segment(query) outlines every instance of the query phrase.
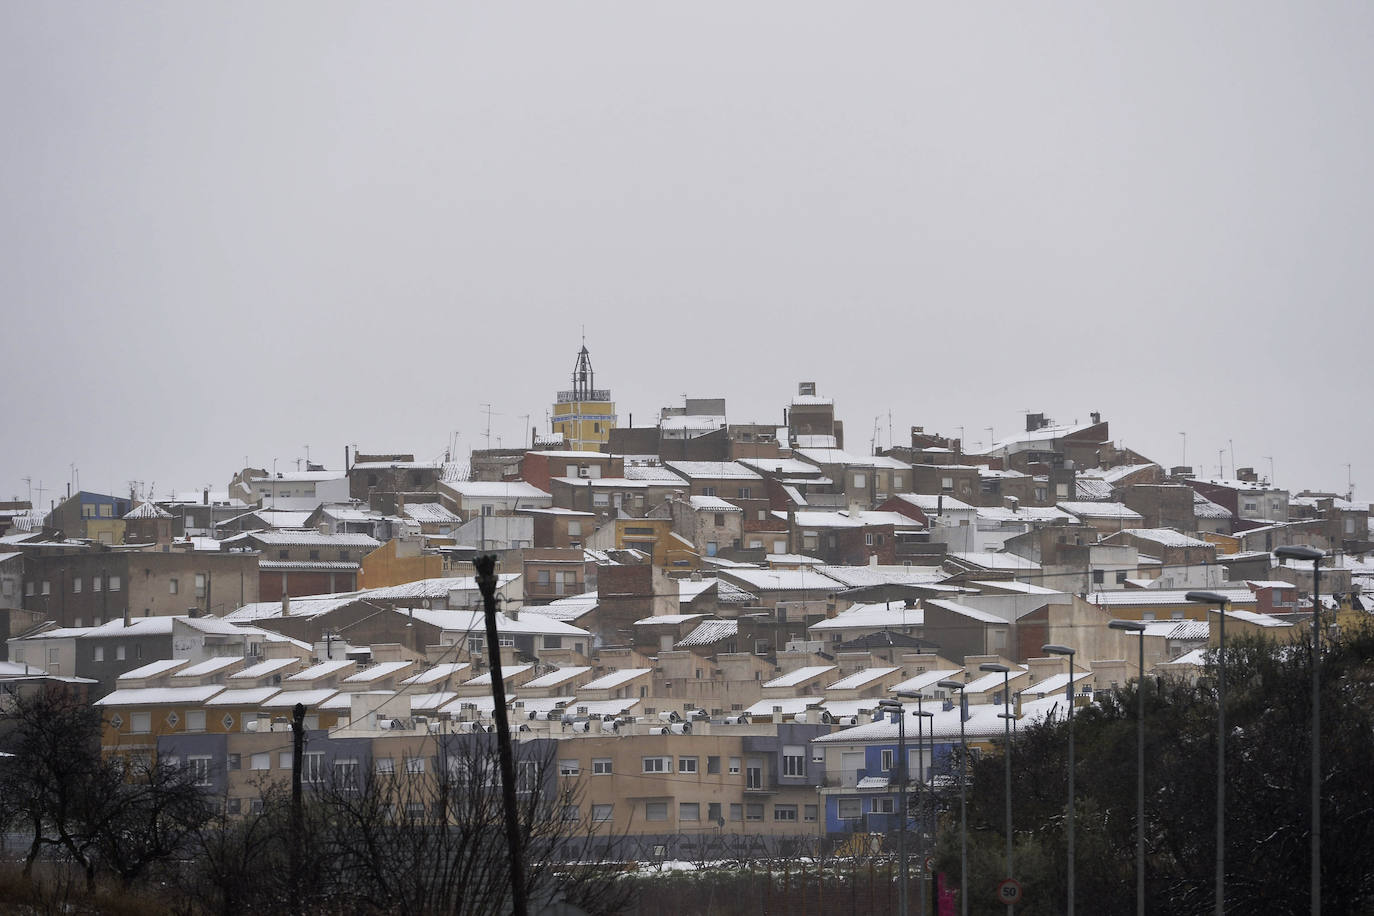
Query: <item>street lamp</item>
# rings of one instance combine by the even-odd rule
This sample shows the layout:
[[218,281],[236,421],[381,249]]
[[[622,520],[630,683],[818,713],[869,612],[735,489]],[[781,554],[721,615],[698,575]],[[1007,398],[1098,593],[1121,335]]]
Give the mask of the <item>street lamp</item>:
[[960,903],[962,916],[968,916],[968,878],[966,805],[967,749],[963,706],[965,682],[954,679],[943,679],[938,682],[938,686],[946,689],[959,691],[960,697],[959,720],[960,724],[961,768],[960,780],[961,810],[961,880]]
[[[1004,719],[1005,743],[1004,751],[1005,761],[1006,852],[1006,876],[1009,880],[1014,877],[1013,870],[1013,829],[1011,785],[1011,725],[1009,679],[1010,667],[999,663],[984,663],[979,666],[980,671],[994,673],[1002,673],[1004,677],[1004,711],[1002,715]],[[1014,904],[1007,904],[1008,915],[1013,912]]]
[[[934,714],[923,709],[923,694],[919,691],[894,691],[897,697],[916,700],[918,710],[911,714],[918,719],[918,794],[923,788],[926,780],[924,768],[924,729],[926,719],[933,719]],[[926,893],[925,872],[923,864],[921,874],[920,913],[925,916],[926,911]],[[918,795],[917,807],[919,824],[923,822],[923,799]],[[925,858],[924,828],[917,828],[922,840],[919,853]],[[902,879],[905,883],[907,875],[904,870]],[[933,728],[932,730],[932,747],[933,745]]]
[[1066,655],[1069,659],[1069,673],[1067,689],[1068,709],[1068,792],[1067,831],[1067,915],[1073,916],[1075,892],[1074,869],[1075,848],[1074,841],[1075,802],[1074,781],[1074,660],[1077,650],[1071,647],[1055,644],[1044,644],[1041,651],[1054,655]]
[[[918,719],[918,735],[923,730],[924,720],[934,720],[934,712],[924,711],[921,703],[923,696],[917,694],[918,709],[915,715]],[[921,916],[926,916],[927,877],[923,860],[921,891],[921,903],[920,910]],[[927,777],[924,768],[924,752],[918,749],[918,760],[920,768],[919,777],[924,790]],[[930,724],[930,738],[932,762],[933,762],[933,721]],[[925,855],[926,848],[924,840],[926,834],[922,827],[922,854]],[[923,801],[918,798],[918,811],[923,811]],[[929,793],[932,810],[934,801],[933,790]],[[932,811],[932,823],[934,819]]]
[[1145,851],[1144,834],[1145,828],[1144,805],[1144,692],[1145,688],[1144,653],[1144,633],[1147,625],[1140,621],[1114,619],[1109,622],[1108,628],[1136,633],[1138,638],[1139,660],[1137,687],[1138,692],[1137,733],[1137,814],[1136,889],[1138,916],[1145,916]]
[[1224,825],[1225,755],[1225,624],[1227,598],[1219,593],[1208,591],[1188,591],[1184,598],[1191,602],[1218,605],[1219,615],[1218,693],[1218,724],[1216,810],[1217,828],[1215,878],[1215,911],[1218,916],[1224,916],[1224,885],[1225,829]]
[[1319,916],[1321,910],[1320,781],[1320,680],[1319,669],[1321,620],[1319,596],[1319,584],[1320,564],[1325,552],[1307,546],[1293,545],[1276,548],[1275,553],[1280,559],[1309,560],[1313,563],[1313,590],[1312,656],[1311,791],[1311,820],[1310,911],[1313,916]]
[[879,701],[878,707],[885,712],[895,714],[899,729],[897,773],[900,798],[900,819],[898,837],[898,849],[900,864],[901,881],[899,887],[899,916],[907,916],[908,859],[906,852],[906,829],[907,809],[906,786],[906,760],[904,722],[905,716],[904,706],[899,699],[886,698]]

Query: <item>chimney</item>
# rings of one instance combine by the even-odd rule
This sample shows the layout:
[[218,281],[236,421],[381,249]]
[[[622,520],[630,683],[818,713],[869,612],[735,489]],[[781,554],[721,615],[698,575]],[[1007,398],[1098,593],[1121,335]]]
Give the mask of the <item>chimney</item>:
[[128,628],[131,624],[130,615],[130,609],[126,606],[124,611],[123,620],[123,626]]
[[202,500],[202,505],[209,506],[209,492],[208,487],[203,489]]
[[290,597],[288,593],[283,593],[282,598],[282,616],[286,617],[290,616]]

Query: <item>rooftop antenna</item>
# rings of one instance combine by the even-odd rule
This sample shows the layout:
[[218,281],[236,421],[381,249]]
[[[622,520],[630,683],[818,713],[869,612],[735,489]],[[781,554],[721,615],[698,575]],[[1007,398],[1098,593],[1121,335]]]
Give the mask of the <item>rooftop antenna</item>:
[[531,441],[529,428],[530,422],[530,414],[525,414],[520,416],[524,421],[524,430],[523,441]]
[[28,499],[31,509],[33,505],[32,498],[33,500],[33,495],[32,476],[26,476],[21,479],[26,483],[28,491]]
[[1349,463],[1346,464],[1347,474],[1347,486],[1346,501],[1353,501],[1354,486],[1351,475],[1352,473],[1352,465]]
[[994,430],[995,429],[991,426],[985,428],[989,434],[988,446],[989,450],[991,450],[995,442]]
[[1224,462],[1225,448],[1219,449],[1218,478],[1225,478],[1225,467]]
[[489,403],[484,403],[480,405],[484,410],[486,417],[486,424],[485,437],[487,450],[491,449],[491,427],[492,405]]
[[1182,440],[1181,466],[1187,467],[1186,456],[1186,432],[1180,430],[1179,434]]
[[1234,450],[1234,443],[1233,439],[1228,439],[1228,443],[1230,450],[1232,466],[1232,477],[1234,477],[1236,472],[1236,466]]
[[1270,463],[1270,475],[1268,483],[1272,487],[1274,483],[1274,460],[1272,456],[1262,456]]

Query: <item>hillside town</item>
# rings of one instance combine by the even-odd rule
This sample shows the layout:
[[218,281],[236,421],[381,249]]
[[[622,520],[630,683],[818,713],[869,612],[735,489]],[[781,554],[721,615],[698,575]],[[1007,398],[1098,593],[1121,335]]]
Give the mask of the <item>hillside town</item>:
[[[1220,634],[1299,643],[1316,615],[1338,631],[1372,611],[1369,504],[1272,480],[1254,467],[1171,467],[1115,443],[1105,414],[1064,422],[1029,412],[1023,428],[973,450],[952,431],[911,427],[909,444],[875,450],[854,442],[819,383],[803,380],[772,422],[732,423],[725,398],[686,398],[644,425],[621,424],[611,390],[598,387],[587,347],[576,354],[569,388],[552,393],[550,426],[520,448],[488,448],[426,461],[409,452],[345,449],[341,462],[218,470],[224,486],[174,494],[67,492],[47,505],[0,503],[0,688],[8,698],[56,687],[99,709],[105,756],[184,767],[229,816],[261,811],[265,785],[288,785],[292,772],[291,709],[305,706],[306,753],[299,763],[306,786],[349,785],[373,775],[433,775],[441,740],[492,730],[492,660],[499,658],[512,730],[526,760],[557,761],[519,774],[565,793],[564,822],[621,843],[624,858],[691,859],[740,849],[774,853],[892,832],[901,816],[899,773],[919,785],[949,779],[960,743],[990,752],[1005,733],[1148,676],[1195,682]],[[497,557],[498,645],[488,644],[472,560],[483,553]],[[1314,616],[1314,563],[1280,556],[1294,544],[1323,551]],[[887,709],[916,710],[902,735]]]

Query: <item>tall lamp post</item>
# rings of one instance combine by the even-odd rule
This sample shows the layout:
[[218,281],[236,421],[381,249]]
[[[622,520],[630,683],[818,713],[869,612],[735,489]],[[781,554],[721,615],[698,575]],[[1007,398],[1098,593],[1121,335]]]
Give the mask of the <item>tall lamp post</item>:
[[938,682],[938,686],[959,692],[960,701],[959,710],[961,755],[960,760],[961,765],[960,784],[961,810],[961,879],[960,902],[962,916],[968,916],[968,870],[967,847],[966,791],[967,773],[967,748],[963,705],[965,682],[954,679],[943,679]]
[[905,730],[904,723],[905,715],[903,703],[897,699],[886,698],[881,700],[878,705],[881,710],[894,715],[899,726],[898,745],[897,777],[900,800],[900,819],[898,833],[898,850],[901,879],[899,886],[899,916],[907,916],[908,859],[906,849],[906,828],[907,812]]
[[1319,671],[1321,620],[1319,593],[1320,562],[1326,554],[1310,546],[1292,545],[1276,548],[1275,553],[1280,559],[1307,560],[1313,562],[1313,586],[1312,659],[1311,792],[1310,913],[1317,916],[1321,913],[1321,836],[1320,713],[1320,676]]
[[[1002,673],[1004,677],[1004,711],[1002,715],[1004,719],[1005,794],[1006,834],[1006,876],[1009,880],[1014,877],[1013,870],[1013,820],[1011,788],[1011,754],[1012,750],[1009,681],[1010,667],[999,663],[984,663],[979,666],[980,671],[992,673]],[[1014,904],[1007,904],[1008,915],[1014,912]]]
[[[918,719],[918,729],[928,721],[933,719],[935,713],[923,710],[921,702],[924,696],[917,694],[918,708],[916,715]],[[926,916],[927,880],[923,860],[921,886],[922,890],[920,910],[921,916]],[[924,765],[924,751],[918,751],[921,787],[923,791],[928,778]],[[934,743],[933,738],[933,722],[929,722],[929,729],[932,763]],[[923,800],[918,797],[918,812],[924,813]],[[926,848],[924,840],[925,832],[922,828],[922,852],[924,856]],[[930,795],[931,806],[933,809],[933,791]]]
[[1217,916],[1224,916],[1225,827],[1224,815],[1225,805],[1225,669],[1225,626],[1227,598],[1215,592],[1207,591],[1188,591],[1184,597],[1191,602],[1217,605],[1219,613],[1219,644],[1217,684],[1218,688],[1218,723],[1216,809],[1216,834],[1214,907]]
[[[923,801],[920,795],[925,782],[924,749],[925,720],[932,719],[934,714],[923,710],[923,694],[918,691],[894,691],[897,697],[904,699],[914,699],[917,703],[917,711],[911,714],[918,720],[918,775],[917,824],[922,823]],[[921,875],[920,912],[924,916],[926,911],[925,874],[924,866],[922,864]],[[922,837],[918,853],[925,857],[924,831],[918,827],[918,833]],[[903,879],[907,877],[904,872]]]
[[1074,832],[1075,806],[1074,773],[1075,769],[1074,748],[1074,660],[1077,650],[1069,646],[1054,644],[1044,644],[1041,651],[1054,655],[1066,655],[1069,660],[1069,673],[1067,689],[1068,709],[1068,802],[1066,831],[1067,835],[1067,915],[1073,916],[1075,897],[1075,836]]
[[1137,812],[1136,891],[1138,916],[1145,916],[1145,861],[1144,770],[1144,722],[1145,706],[1144,701],[1145,681],[1143,636],[1147,626],[1141,621],[1113,619],[1107,624],[1112,629],[1133,632],[1137,635],[1139,652],[1137,687],[1138,697],[1137,724]]

